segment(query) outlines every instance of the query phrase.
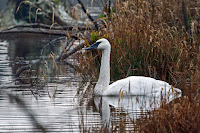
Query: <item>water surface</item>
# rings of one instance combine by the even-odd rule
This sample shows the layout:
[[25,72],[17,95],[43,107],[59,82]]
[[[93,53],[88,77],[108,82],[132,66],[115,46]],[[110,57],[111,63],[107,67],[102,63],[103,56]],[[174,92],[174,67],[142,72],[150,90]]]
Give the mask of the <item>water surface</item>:
[[[79,112],[90,112],[86,119],[97,120],[100,122],[100,118],[97,112],[96,113],[92,112],[90,108],[86,108],[85,104],[84,106],[79,105],[80,100],[77,93],[81,91],[80,87],[81,81],[80,76],[73,68],[68,65],[62,64],[58,64],[60,72],[58,73],[53,65],[52,61],[48,61],[48,70],[45,66],[45,62],[49,57],[47,53],[59,51],[60,44],[54,44],[55,46],[44,47],[47,54],[41,55],[41,49],[50,41],[56,37],[54,36],[49,36],[29,34],[21,34],[19,35],[5,36],[1,37],[0,46],[0,86],[1,90],[0,99],[0,132],[8,131],[15,132],[23,132],[35,131],[37,127],[34,125],[35,121],[31,118],[30,114],[32,114],[38,123],[45,127],[46,131],[61,131],[65,132],[78,131],[80,130],[81,115],[82,117],[84,115]],[[44,58],[44,62],[42,62],[33,69],[32,75],[28,75],[27,72],[18,78],[14,77],[17,69],[34,61],[41,57]],[[26,105],[21,105],[14,100],[11,101],[7,93],[11,94],[18,97],[25,102]],[[34,71],[38,70],[42,70],[40,77],[34,75]],[[73,62],[73,57],[68,59],[69,62]],[[46,74],[42,73],[44,70],[48,71]],[[32,79],[30,82],[30,77]],[[90,124],[92,121],[90,120]]]
[[[0,87],[1,91],[0,96],[0,132],[30,132],[34,131],[53,132],[78,132],[100,130],[104,127],[109,125],[109,131],[123,131],[127,130],[132,131],[138,129],[134,127],[133,121],[145,114],[145,112],[140,111],[147,107],[150,108],[150,103],[146,102],[148,98],[142,97],[125,97],[119,100],[119,97],[92,97],[92,91],[93,86],[86,82],[82,82],[80,74],[72,67],[63,63],[57,64],[60,71],[56,71],[55,65],[52,60],[47,61],[51,52],[55,52],[55,56],[59,54],[63,46],[59,42],[48,46],[45,45],[59,36],[28,34],[16,34],[14,35],[4,35],[0,37]],[[34,62],[41,58],[44,60],[33,67],[31,71],[26,71],[18,77],[15,76],[16,72],[20,67]],[[73,64],[76,58],[72,56],[66,60]],[[120,122],[127,123],[121,127]],[[24,102],[17,101],[17,98]],[[43,48],[43,54],[40,53]]]

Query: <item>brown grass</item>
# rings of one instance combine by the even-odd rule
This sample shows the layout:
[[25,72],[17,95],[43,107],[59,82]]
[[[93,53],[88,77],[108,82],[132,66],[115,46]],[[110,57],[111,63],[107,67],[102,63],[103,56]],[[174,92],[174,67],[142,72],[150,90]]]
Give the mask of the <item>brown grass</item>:
[[[194,84],[199,85],[199,77],[197,73],[199,73],[200,55],[199,39],[200,41],[199,30],[200,19],[199,17],[200,9],[195,7],[199,5],[200,8],[200,2],[195,2],[185,1],[187,22],[190,28],[186,31],[184,17],[182,10],[183,6],[182,1],[172,1],[156,0],[152,1],[148,0],[137,1],[133,0],[123,2],[116,3],[111,13],[111,17],[103,21],[102,28],[98,31],[93,31],[91,34],[91,42],[95,41],[99,38],[105,37],[109,40],[112,46],[111,55],[111,79],[115,80],[132,75],[139,75],[148,76],[164,80],[180,88],[185,92],[187,87],[186,84],[190,83],[192,78]],[[80,69],[84,69],[84,71],[96,80],[98,78],[98,74],[100,63],[100,59],[97,58],[100,53],[94,51],[91,53],[87,53],[79,58],[81,64]]]
[[200,97],[198,96],[193,99],[192,100],[187,97],[185,97],[179,102],[181,103],[172,104],[172,106],[167,106],[167,105],[163,107],[160,110],[152,112],[146,117],[142,119],[137,121],[138,127],[139,125],[139,130],[140,132],[151,133],[159,132],[162,133],[187,133],[191,132],[192,133],[198,133],[200,130],[199,124],[200,122]]
[[[102,21],[103,23],[101,29],[97,31],[93,31],[91,34],[91,43],[102,37],[107,38],[110,42],[112,46],[111,55],[111,79],[115,80],[132,75],[140,75],[152,77],[166,81],[182,90],[184,98],[180,99],[179,103],[164,106],[159,111],[153,112],[153,116],[138,123],[141,132],[196,132],[200,131],[198,124],[200,121],[199,91],[200,87],[200,30],[200,1],[180,0],[172,0],[168,1],[164,0],[128,0],[130,1],[117,2],[112,8],[111,13],[107,19]],[[100,52],[93,51],[79,56],[80,66],[80,70],[84,70],[82,75],[90,75],[91,79],[96,81],[98,77],[100,62]]]

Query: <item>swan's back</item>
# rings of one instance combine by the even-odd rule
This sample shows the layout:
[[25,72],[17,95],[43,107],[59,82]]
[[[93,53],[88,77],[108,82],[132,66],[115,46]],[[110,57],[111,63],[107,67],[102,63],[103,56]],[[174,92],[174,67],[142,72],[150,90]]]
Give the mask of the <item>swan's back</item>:
[[172,90],[181,93],[181,90],[174,88],[166,82],[159,80],[154,79],[149,77],[137,76],[130,76],[130,77],[123,79],[117,81],[110,85],[109,86],[104,92],[104,95],[119,95],[120,92],[123,92],[123,94],[134,95],[139,95],[152,96],[159,97],[162,95],[171,94]]

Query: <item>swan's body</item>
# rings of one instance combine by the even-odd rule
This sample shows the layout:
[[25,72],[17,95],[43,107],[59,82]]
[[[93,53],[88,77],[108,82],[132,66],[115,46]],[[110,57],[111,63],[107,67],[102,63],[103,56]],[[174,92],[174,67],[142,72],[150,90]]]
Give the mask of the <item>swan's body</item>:
[[172,94],[172,92],[177,92],[181,93],[181,90],[174,88],[166,82],[148,77],[138,76],[131,76],[124,79],[119,80],[109,85],[110,79],[110,56],[111,46],[108,40],[103,38],[96,41],[96,43],[85,49],[87,50],[91,49],[96,48],[99,50],[102,50],[102,55],[100,73],[98,81],[94,89],[94,95],[102,95],[100,96],[107,95],[118,95],[123,92],[123,94],[128,93],[126,94],[133,95],[146,95],[148,96],[153,95],[157,97],[160,97],[161,95]]
[[[148,95],[156,94],[160,95],[161,90],[163,90],[163,93],[167,88],[171,89],[171,86],[167,83],[163,81],[157,80],[154,79],[149,77],[135,76],[131,76],[124,79],[119,80],[108,86],[108,90],[107,88],[103,93],[105,95],[119,95],[120,90],[121,92],[124,91],[131,94],[132,95],[140,95],[138,96],[144,95]],[[112,90],[115,89],[115,91]],[[130,86],[130,90],[129,88]]]

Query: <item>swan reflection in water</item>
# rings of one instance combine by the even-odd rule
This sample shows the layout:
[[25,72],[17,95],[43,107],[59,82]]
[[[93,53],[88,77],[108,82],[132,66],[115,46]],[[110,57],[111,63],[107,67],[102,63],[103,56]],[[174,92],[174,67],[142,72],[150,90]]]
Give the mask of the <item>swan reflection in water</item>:
[[[118,96],[95,96],[93,97],[94,103],[97,109],[100,113],[102,121],[104,125],[110,128],[115,126],[114,123],[116,123],[116,120],[120,121],[121,119],[122,121],[122,117],[128,118],[129,120],[126,119],[126,120],[131,122],[132,121],[136,122],[137,119],[141,118],[141,116],[146,114],[148,112],[159,108],[162,102],[167,103],[168,103],[173,99],[169,99],[169,96],[163,96],[162,101],[160,97],[157,97],[153,95],[151,96],[132,96],[124,94],[125,95],[120,97]],[[177,95],[173,95],[173,98],[177,98],[181,96],[181,94]],[[131,129],[130,128],[130,124],[129,126],[127,130]],[[134,125],[132,125],[132,128],[134,128]],[[117,114],[117,115],[114,114],[118,113]],[[126,123],[129,124],[131,123]]]

